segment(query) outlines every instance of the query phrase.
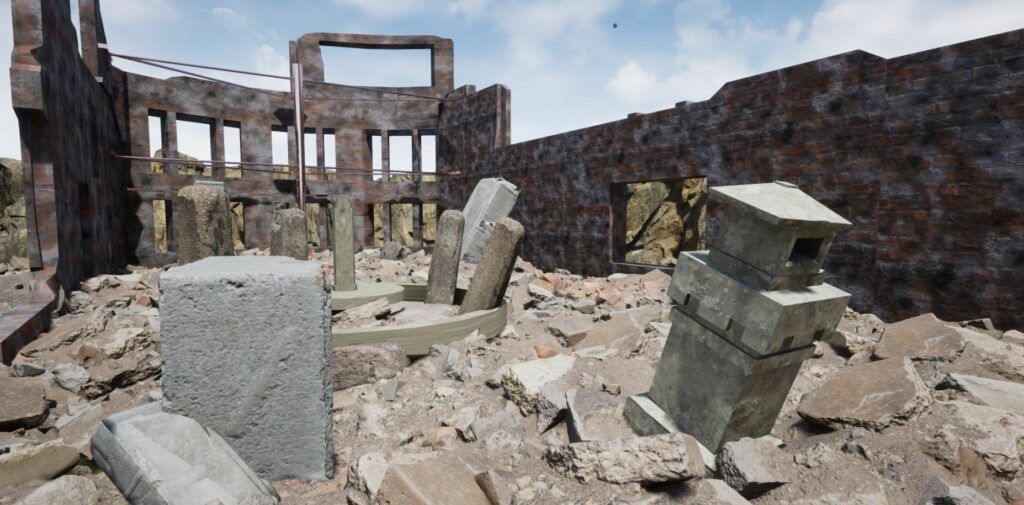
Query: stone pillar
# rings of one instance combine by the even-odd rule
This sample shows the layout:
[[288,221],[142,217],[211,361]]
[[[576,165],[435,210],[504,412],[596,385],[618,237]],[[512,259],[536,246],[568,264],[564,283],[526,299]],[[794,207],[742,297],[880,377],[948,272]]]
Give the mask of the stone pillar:
[[503,217],[496,222],[480,263],[473,277],[460,309],[460,313],[465,314],[473,311],[492,309],[500,304],[508,284],[524,233],[523,225],[511,218]]
[[295,208],[275,210],[273,217],[273,222],[271,230],[271,236],[270,255],[275,256],[285,256],[303,260],[308,259],[306,214],[301,209]]
[[520,190],[513,184],[500,178],[486,178],[479,181],[475,187],[463,210],[465,218],[465,224],[462,245],[462,260],[473,263],[479,263],[484,252],[492,231],[492,224],[501,218],[508,216],[515,204]]
[[160,277],[164,408],[168,412],[184,415],[219,433],[256,473],[269,480],[296,479],[310,480],[330,478],[333,474],[330,306],[331,298],[324,270],[319,263],[275,256],[249,256],[245,257],[215,257],[168,270]]
[[350,291],[356,289],[354,252],[353,213],[351,201],[345,197],[341,197],[334,200],[331,206],[332,238],[334,273],[334,291]]
[[448,210],[442,214],[438,225],[436,239],[428,276],[426,303],[453,304],[459,268],[459,262],[464,222],[462,212],[455,210]]
[[177,229],[177,257],[180,265],[196,261],[209,256],[232,256],[234,252],[231,231],[231,218],[229,201],[223,189],[210,185],[195,185],[181,188],[173,205],[178,218]]

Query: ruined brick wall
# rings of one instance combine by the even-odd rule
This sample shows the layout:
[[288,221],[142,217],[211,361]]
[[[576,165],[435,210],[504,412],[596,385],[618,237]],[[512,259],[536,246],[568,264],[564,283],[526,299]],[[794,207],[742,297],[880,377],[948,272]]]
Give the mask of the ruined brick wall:
[[[441,187],[445,207],[458,208],[480,177],[500,175],[524,189],[513,215],[529,230],[521,255],[545,269],[560,267],[587,274],[606,274],[632,267],[615,263],[615,232],[623,220],[616,188],[628,182],[706,175],[710,186],[788,180],[851,221],[856,225],[833,245],[828,259],[829,281],[855,294],[851,305],[891,320],[931,310],[949,320],[990,315],[1001,327],[1024,327],[1024,205],[1020,197],[1024,192],[1024,38],[1019,31],[888,60],[856,51],[728,83],[708,101],[678,104],[674,108],[492,150],[467,140],[444,155],[450,168],[465,175]],[[453,96],[444,107],[466,116],[494,114],[496,104],[470,96]],[[708,235],[713,240],[718,208],[709,208]]]

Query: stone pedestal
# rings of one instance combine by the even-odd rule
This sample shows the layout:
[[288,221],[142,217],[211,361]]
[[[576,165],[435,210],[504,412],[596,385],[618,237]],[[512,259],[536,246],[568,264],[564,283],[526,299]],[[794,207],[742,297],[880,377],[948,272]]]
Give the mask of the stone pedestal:
[[285,256],[301,260],[308,260],[306,214],[300,208],[276,210],[273,215],[271,234],[270,255],[275,256]]
[[350,291],[356,289],[354,249],[353,220],[353,214],[351,202],[348,198],[342,197],[333,201],[330,210],[331,214],[334,275],[334,291]]
[[513,184],[500,178],[486,178],[480,180],[475,187],[463,210],[465,221],[461,250],[461,260],[473,263],[479,263],[492,233],[493,224],[502,218],[508,216],[515,204],[520,190]]
[[428,275],[426,303],[453,304],[459,270],[460,254],[464,225],[464,219],[462,213],[456,210],[446,210],[442,214],[438,224],[435,244]]
[[232,239],[230,205],[227,196],[222,187],[203,184],[184,187],[179,191],[175,203],[178,209],[177,244],[177,257],[179,265],[189,263],[211,256],[230,256],[234,254]]
[[160,276],[164,411],[185,415],[218,432],[260,476],[271,480],[292,479],[326,479],[333,475],[330,314],[330,297],[324,271],[319,263],[275,256],[215,257],[168,270]]

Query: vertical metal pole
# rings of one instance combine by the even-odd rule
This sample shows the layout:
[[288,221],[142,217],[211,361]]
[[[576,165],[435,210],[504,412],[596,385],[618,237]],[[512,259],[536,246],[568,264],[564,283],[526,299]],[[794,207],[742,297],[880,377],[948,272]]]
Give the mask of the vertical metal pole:
[[305,211],[306,206],[305,183],[306,185],[304,151],[304,134],[302,104],[302,78],[301,65],[298,63],[292,63],[292,84],[294,99],[295,117],[294,124],[296,135],[297,186],[298,193],[297,197],[299,208]]

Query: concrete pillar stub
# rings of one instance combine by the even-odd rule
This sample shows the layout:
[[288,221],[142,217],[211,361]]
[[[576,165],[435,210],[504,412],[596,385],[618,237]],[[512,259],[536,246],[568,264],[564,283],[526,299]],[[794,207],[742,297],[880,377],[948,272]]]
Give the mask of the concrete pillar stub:
[[234,252],[231,233],[230,204],[221,184],[219,188],[214,184],[203,183],[185,187],[178,192],[174,207],[178,225],[176,235],[177,254],[179,265],[196,261],[209,256],[232,256]]
[[434,249],[430,265],[428,276],[426,303],[453,304],[459,270],[459,264],[464,221],[462,213],[456,210],[447,210],[442,214],[438,224]]
[[333,200],[331,207],[332,237],[334,273],[334,291],[350,291],[356,289],[354,252],[353,213],[351,201],[344,196]]
[[495,308],[501,303],[511,275],[525,231],[521,223],[510,218],[502,217],[495,225],[489,241],[459,310],[463,314],[478,310],[485,310]]
[[275,256],[285,256],[303,260],[308,260],[306,214],[303,210],[296,208],[276,210],[273,215],[273,223],[271,229],[271,240],[270,255]]

